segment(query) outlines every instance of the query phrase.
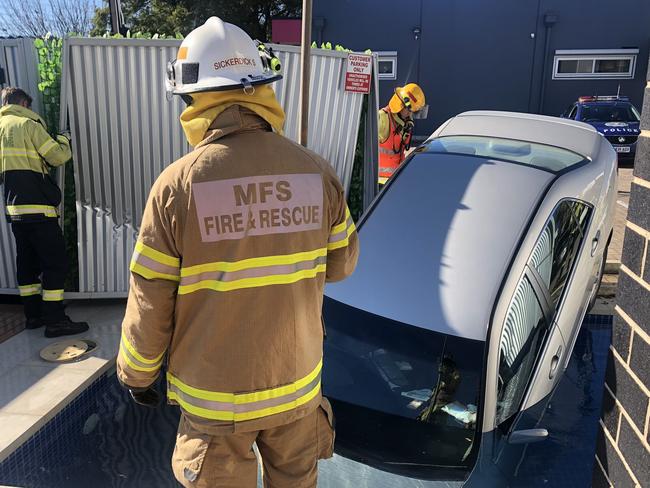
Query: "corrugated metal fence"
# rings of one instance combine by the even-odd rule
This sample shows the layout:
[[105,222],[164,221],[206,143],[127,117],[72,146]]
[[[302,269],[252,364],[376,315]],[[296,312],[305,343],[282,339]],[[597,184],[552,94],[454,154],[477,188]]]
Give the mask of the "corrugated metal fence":
[[[175,57],[179,41],[166,40],[94,39],[75,38],[66,40],[64,46],[61,115],[62,128],[69,124],[73,141],[79,246],[79,292],[112,296],[125,294],[128,288],[128,265],[148,192],[154,180],[164,167],[188,151],[178,119],[183,107],[179,99],[167,100],[164,91],[164,74],[167,61]],[[332,163],[345,186],[349,187],[363,101],[363,95],[343,92],[346,54],[333,51],[314,50],[312,59],[308,147],[320,154]],[[287,114],[285,134],[296,141],[298,132],[299,48],[286,46],[273,46],[282,61],[284,79],[275,85],[276,93]]]
[[[37,57],[32,39],[0,39],[0,68],[4,75],[4,83],[0,84],[0,88],[7,86],[19,87],[27,91],[33,98],[33,108],[37,111],[41,111],[40,93],[37,88],[38,80]],[[4,199],[0,197],[0,291],[8,291],[16,288],[15,247],[14,240],[9,225],[4,218],[5,212]]]

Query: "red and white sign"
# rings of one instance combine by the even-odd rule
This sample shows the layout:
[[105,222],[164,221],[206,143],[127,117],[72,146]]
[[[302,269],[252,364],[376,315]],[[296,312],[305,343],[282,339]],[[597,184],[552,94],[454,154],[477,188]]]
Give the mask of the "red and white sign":
[[370,87],[372,67],[372,56],[363,54],[349,53],[346,67],[345,86],[345,91],[357,93],[364,93],[366,94],[370,92]]

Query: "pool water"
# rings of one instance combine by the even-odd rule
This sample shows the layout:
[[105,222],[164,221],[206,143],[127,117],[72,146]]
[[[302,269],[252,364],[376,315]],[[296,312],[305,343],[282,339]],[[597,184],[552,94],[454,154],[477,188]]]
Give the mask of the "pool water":
[[[32,488],[155,488],[178,487],[171,471],[170,463],[179,416],[178,408],[166,405],[153,409],[137,406],[112,374],[102,376],[20,448],[0,464],[0,484]],[[566,372],[548,406],[542,426],[549,430],[551,436],[544,442],[527,445],[525,456],[519,467],[515,488],[556,487],[588,488],[591,484],[598,419],[600,415],[607,352],[611,339],[611,316],[588,316],[580,334]],[[161,381],[157,388],[163,392],[164,386]]]

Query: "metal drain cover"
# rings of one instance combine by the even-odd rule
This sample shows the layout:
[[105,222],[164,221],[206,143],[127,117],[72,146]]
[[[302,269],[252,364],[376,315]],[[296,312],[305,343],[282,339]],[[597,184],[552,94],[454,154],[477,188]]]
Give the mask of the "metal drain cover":
[[55,343],[48,346],[41,350],[40,355],[41,358],[47,361],[54,362],[68,362],[77,359],[84,354],[90,349],[94,349],[96,346],[95,342],[78,339],[73,339]]

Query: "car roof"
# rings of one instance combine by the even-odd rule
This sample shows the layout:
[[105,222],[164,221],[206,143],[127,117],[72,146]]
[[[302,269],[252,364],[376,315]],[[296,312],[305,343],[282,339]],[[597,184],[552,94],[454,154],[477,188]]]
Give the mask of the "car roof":
[[471,135],[504,138],[549,145],[566,149],[591,160],[595,159],[600,147],[600,136],[593,126],[585,123],[563,118],[512,112],[486,111],[470,111],[458,115],[449,120],[434,133],[430,138],[458,135]]
[[414,155],[381,195],[359,230],[360,254],[357,268],[351,277],[342,282],[328,285],[325,292],[328,297],[366,311],[412,325],[455,336],[484,341],[496,297],[519,241],[545,192],[555,175],[533,167],[468,155],[422,152]]

